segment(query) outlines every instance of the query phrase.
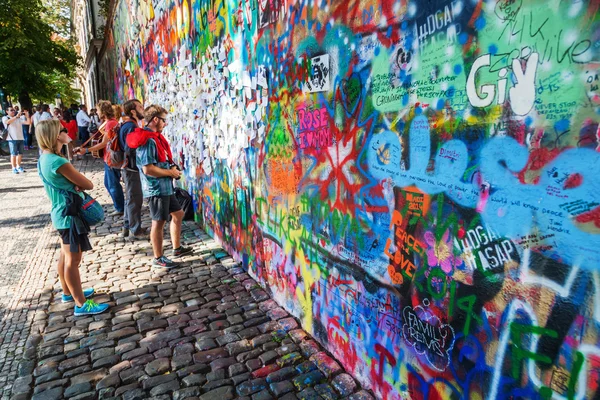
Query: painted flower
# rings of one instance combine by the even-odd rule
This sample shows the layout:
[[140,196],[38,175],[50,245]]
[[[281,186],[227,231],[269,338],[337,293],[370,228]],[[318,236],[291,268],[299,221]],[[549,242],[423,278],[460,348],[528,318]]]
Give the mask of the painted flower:
[[460,257],[454,256],[452,243],[449,230],[446,230],[440,241],[436,241],[434,234],[430,231],[426,232],[424,236],[425,240],[428,245],[427,256],[429,266],[439,266],[447,274],[451,273],[454,266],[460,265],[462,261]]

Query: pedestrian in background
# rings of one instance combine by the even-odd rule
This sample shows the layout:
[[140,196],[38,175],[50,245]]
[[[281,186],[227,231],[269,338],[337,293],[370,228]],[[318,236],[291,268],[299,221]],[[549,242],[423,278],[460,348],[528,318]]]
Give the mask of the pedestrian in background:
[[115,116],[115,117],[120,125],[121,124],[123,123],[123,110],[122,105],[118,104],[113,104],[113,108]]
[[36,110],[32,117],[32,119],[34,127],[39,123],[41,116],[42,105],[37,105],[39,106],[35,107]]
[[89,134],[88,130],[91,120],[87,113],[87,106],[83,104],[79,106],[79,111],[76,115],[76,122],[78,127],[79,139],[84,144],[89,138]]
[[50,108],[48,104],[43,104],[41,107],[41,112],[40,121],[43,121],[52,119],[52,115],[50,113]]
[[60,121],[61,125],[66,129],[67,129],[67,133],[71,140],[68,144],[68,148],[69,160],[73,159],[73,155],[74,148],[73,144],[77,139],[77,126],[76,122],[69,111],[65,111],[61,120]]
[[[30,148],[30,133],[32,124],[31,119],[30,117],[29,119],[29,123],[27,117],[23,114],[20,118],[22,126],[24,142],[24,150],[29,150]],[[29,109],[24,110],[27,111],[28,115],[31,116],[31,113]]]
[[[25,172],[21,165],[24,148],[23,123],[21,119],[22,112],[17,113],[15,107],[10,107],[7,109],[8,115],[3,117],[2,120],[3,124],[8,131],[7,140],[9,144],[12,173],[17,174]],[[25,121],[27,124],[31,124],[31,119],[27,110],[25,110]]]
[[74,168],[72,164],[60,154],[61,148],[71,140],[65,131],[61,132],[61,126],[58,120],[40,121],[36,129],[36,139],[42,151],[39,161],[39,173],[44,183],[44,187],[52,205],[51,218],[54,228],[58,230],[62,243],[57,269],[61,286],[63,292],[62,297],[63,303],[75,301],[74,316],[92,315],[102,313],[109,308],[108,304],[98,304],[89,298],[95,293],[93,288],[83,290],[79,271],[79,267],[84,252],[92,249],[86,229],[77,222],[77,218],[64,214],[69,203],[64,191],[83,198],[81,190],[93,190],[93,183]]
[[[112,199],[115,210],[110,215],[115,216],[124,214],[124,196],[123,189],[120,182],[121,178],[121,169],[113,168],[107,164],[105,159],[104,168],[105,172],[104,179],[104,184]],[[103,121],[99,128],[102,135],[102,141],[96,145],[88,148],[83,148],[79,149],[78,154],[83,155],[89,152],[105,149],[108,143],[108,133],[115,128],[118,124],[112,104],[108,101],[102,99],[97,106],[100,111],[100,116]],[[105,158],[108,154],[105,150]]]
[[157,105],[152,105],[144,110],[145,129],[137,128],[127,136],[127,145],[131,148],[136,150],[136,162],[141,174],[143,197],[148,199],[152,222],[151,233],[151,239],[154,256],[153,266],[164,268],[172,268],[178,265],[164,255],[163,246],[164,226],[171,215],[170,231],[173,249],[172,255],[176,257],[190,253],[193,249],[181,245],[181,229],[184,213],[174,194],[173,185],[173,179],[178,179],[181,175],[179,168],[173,164],[170,146],[166,138],[162,135],[162,131],[166,125],[167,110]]
[[136,160],[136,150],[129,147],[126,142],[127,136],[137,128],[144,115],[144,109],[142,104],[139,100],[133,99],[123,103],[123,117],[124,121],[119,130],[119,145],[124,154],[126,163],[122,169],[122,175],[125,188],[125,206],[124,223],[122,236],[127,237],[131,234],[134,239],[148,239],[148,230],[142,227],[142,221],[141,217],[143,201],[142,185],[140,178],[140,172],[137,167]]
[[79,108],[77,104],[73,103],[74,104],[71,104],[69,109],[67,110],[71,115],[72,119],[75,120],[77,115],[79,111]]
[[96,108],[92,108],[90,111],[89,115],[91,122],[90,124],[95,124],[96,126],[100,126],[102,118],[98,116],[97,110]]

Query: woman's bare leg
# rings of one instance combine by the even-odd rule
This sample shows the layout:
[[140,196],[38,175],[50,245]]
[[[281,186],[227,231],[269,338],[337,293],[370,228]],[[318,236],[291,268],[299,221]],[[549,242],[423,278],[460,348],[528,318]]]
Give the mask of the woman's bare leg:
[[77,306],[81,307],[86,301],[83,291],[79,271],[79,265],[82,259],[82,252],[74,253],[70,253],[70,245],[64,243],[62,246],[65,258],[64,267],[64,274],[65,280],[71,294],[72,295]]

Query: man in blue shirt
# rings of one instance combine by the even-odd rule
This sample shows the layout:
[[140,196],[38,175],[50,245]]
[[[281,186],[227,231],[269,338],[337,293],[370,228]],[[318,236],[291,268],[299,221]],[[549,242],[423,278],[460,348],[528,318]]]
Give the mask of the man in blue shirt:
[[129,237],[135,239],[148,239],[148,234],[147,229],[142,227],[141,214],[143,202],[143,197],[140,173],[136,164],[136,151],[127,146],[126,139],[128,135],[138,128],[138,122],[144,118],[144,109],[142,103],[136,99],[127,100],[123,105],[123,112],[127,118],[123,123],[119,131],[119,146],[123,151],[127,162],[122,169],[122,175],[125,186],[126,198],[124,210],[124,224],[122,233],[123,237]]
[[170,228],[171,238],[173,246],[173,255],[177,257],[192,252],[191,248],[181,246],[181,229],[184,213],[174,194],[172,180],[180,177],[181,173],[177,167],[173,165],[170,148],[168,143],[161,133],[166,125],[167,110],[154,104],[144,109],[144,118],[146,122],[146,129],[137,129],[127,137],[127,144],[132,148],[136,148],[136,160],[140,173],[143,195],[148,201],[152,221],[151,234],[151,240],[155,258],[153,262],[154,266],[165,268],[175,268],[176,264],[163,255],[163,229],[170,214],[172,218]]

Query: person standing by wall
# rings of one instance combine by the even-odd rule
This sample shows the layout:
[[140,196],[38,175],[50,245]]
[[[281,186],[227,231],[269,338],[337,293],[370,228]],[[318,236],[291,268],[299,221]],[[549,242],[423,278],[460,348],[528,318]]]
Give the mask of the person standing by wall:
[[54,228],[57,229],[62,241],[61,251],[57,267],[60,283],[63,291],[62,302],[75,302],[74,316],[92,315],[102,313],[109,308],[109,304],[98,304],[89,298],[95,293],[93,288],[83,290],[79,271],[79,267],[84,251],[92,250],[87,231],[76,227],[72,216],[65,216],[64,212],[67,206],[67,198],[62,191],[70,192],[77,196],[81,190],[89,190],[93,189],[93,183],[78,171],[74,167],[68,160],[61,156],[60,151],[70,139],[64,131],[60,132],[61,126],[58,120],[41,121],[36,129],[36,139],[42,151],[39,161],[39,173],[42,178],[46,192],[52,204],[51,218]]
[[[14,107],[10,107],[7,109],[8,115],[3,117],[2,121],[4,125],[8,130],[7,140],[9,144],[12,170],[13,174],[17,174],[25,172],[21,165],[23,150],[24,152],[24,147],[23,124],[20,118],[22,114],[21,112],[17,113]],[[27,110],[25,112],[25,122],[30,125],[31,119]]]
[[76,116],[76,120],[78,128],[79,135],[79,139],[83,144],[89,139],[89,135],[88,128],[90,124],[91,120],[87,113],[87,109],[86,105],[82,104],[79,111]]
[[128,135],[138,127],[139,122],[143,119],[144,111],[142,103],[139,100],[133,99],[123,103],[123,110],[125,122],[122,125],[119,132],[119,144],[124,153],[126,163],[122,170],[123,182],[124,180],[126,197],[125,204],[124,225],[122,233],[123,237],[128,237],[131,231],[133,238],[147,238],[148,234],[147,229],[142,227],[141,214],[143,202],[142,184],[140,178],[140,173],[137,167],[136,160],[136,150],[129,147],[126,140]]
[[[104,167],[105,173],[104,180],[104,184],[112,199],[115,210],[109,215],[124,215],[124,196],[123,189],[120,182],[121,178],[121,170],[119,169],[110,167],[105,160]],[[118,121],[115,117],[113,105],[108,101],[102,99],[97,106],[100,112],[100,116],[104,121],[99,129],[103,135],[101,142],[91,147],[79,149],[79,154],[83,155],[89,152],[105,149],[108,143],[108,133],[118,125]],[[105,150],[105,158],[108,154]]]
[[154,255],[153,266],[164,268],[172,268],[178,265],[164,255],[163,246],[164,226],[170,214],[171,218],[170,230],[173,249],[173,256],[177,257],[192,252],[192,248],[181,246],[181,227],[184,214],[174,194],[172,179],[180,178],[181,174],[177,166],[173,164],[171,150],[168,142],[161,132],[166,125],[167,110],[157,105],[152,105],[144,110],[145,129],[137,128],[126,137],[127,145],[131,148],[136,150],[136,161],[140,174],[142,185],[143,197],[148,199],[152,222],[151,233],[151,239]]

